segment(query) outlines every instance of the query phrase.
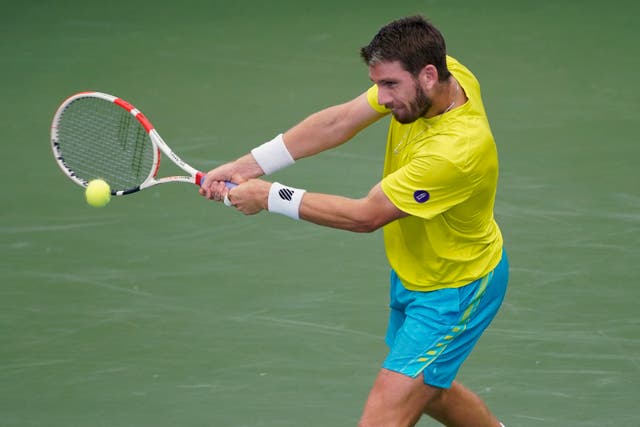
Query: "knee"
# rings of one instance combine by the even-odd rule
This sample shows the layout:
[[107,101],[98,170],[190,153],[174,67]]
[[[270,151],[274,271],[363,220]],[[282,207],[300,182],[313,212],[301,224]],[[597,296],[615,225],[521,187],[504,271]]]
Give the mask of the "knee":
[[357,427],[377,427],[377,424],[375,424],[374,420],[369,419],[364,416],[362,416],[357,425]]
[[424,412],[428,414],[435,412],[444,405],[450,392],[450,389],[436,388],[432,388],[426,401],[424,407]]

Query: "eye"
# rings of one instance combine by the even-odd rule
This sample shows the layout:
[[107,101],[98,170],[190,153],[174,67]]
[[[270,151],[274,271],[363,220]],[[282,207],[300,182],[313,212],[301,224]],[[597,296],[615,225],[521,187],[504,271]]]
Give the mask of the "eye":
[[384,80],[380,82],[379,85],[384,87],[387,88],[392,88],[396,86],[397,86],[398,83],[395,81]]

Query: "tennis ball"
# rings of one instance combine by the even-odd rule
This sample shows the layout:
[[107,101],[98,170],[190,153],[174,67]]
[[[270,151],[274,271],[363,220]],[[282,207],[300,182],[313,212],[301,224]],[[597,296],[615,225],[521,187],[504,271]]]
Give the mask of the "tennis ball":
[[103,207],[109,203],[111,196],[111,192],[110,187],[108,183],[101,179],[97,179],[90,181],[86,189],[85,194],[86,200],[88,204],[94,207]]

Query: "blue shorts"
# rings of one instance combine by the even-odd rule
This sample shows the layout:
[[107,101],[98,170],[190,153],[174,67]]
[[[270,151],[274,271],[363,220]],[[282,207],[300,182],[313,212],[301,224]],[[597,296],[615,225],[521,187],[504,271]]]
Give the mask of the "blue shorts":
[[468,356],[483,332],[494,318],[505,296],[509,272],[508,256],[503,252],[502,259],[495,269],[486,276],[460,288],[450,288],[427,292],[410,291],[403,286],[395,271],[391,271],[391,295],[389,323],[386,338],[390,351],[383,364],[383,368],[415,378],[422,373],[425,384],[441,388],[449,388],[462,364]]

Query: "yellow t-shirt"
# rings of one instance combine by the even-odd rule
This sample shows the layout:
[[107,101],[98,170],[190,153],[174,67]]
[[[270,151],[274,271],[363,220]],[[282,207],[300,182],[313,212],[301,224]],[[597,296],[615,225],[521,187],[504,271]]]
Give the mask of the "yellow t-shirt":
[[[463,286],[488,274],[498,263],[501,257],[503,240],[498,226],[494,219],[493,210],[498,179],[498,155],[482,101],[479,83],[468,69],[451,57],[447,57],[448,68],[467,95],[468,100],[464,105],[429,119],[421,118],[410,124],[401,124],[392,117],[389,129],[382,184],[382,190],[397,207],[410,215],[385,225],[384,230],[385,248],[389,262],[408,289],[425,291]],[[369,104],[379,112],[388,111],[377,102],[377,85],[368,91]]]

